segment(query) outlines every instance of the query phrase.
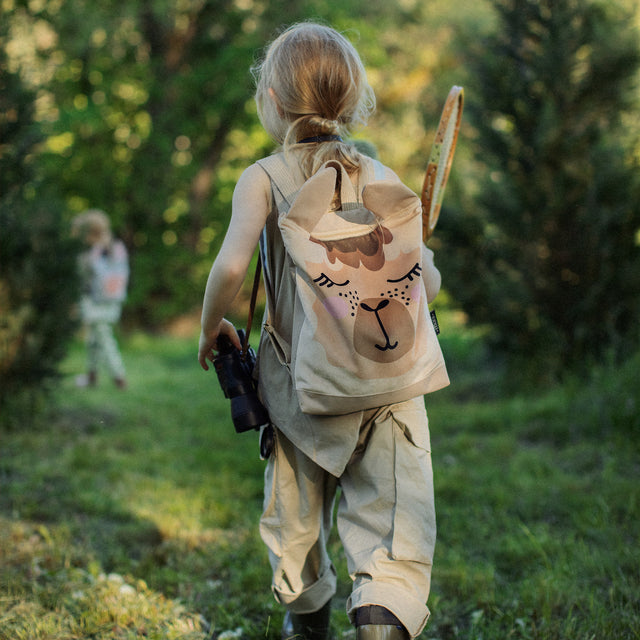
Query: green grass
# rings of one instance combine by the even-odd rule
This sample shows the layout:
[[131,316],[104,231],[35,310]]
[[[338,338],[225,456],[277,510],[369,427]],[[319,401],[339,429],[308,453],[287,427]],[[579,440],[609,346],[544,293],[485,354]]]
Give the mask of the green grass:
[[[76,390],[72,377],[82,369],[83,351],[78,343],[63,366],[66,376],[56,393],[56,408],[45,420],[0,433],[0,639],[229,638],[278,638],[283,613],[270,594],[270,569],[257,527],[261,506],[264,463],[259,460],[255,433],[235,434],[214,373],[203,374],[195,360],[196,341],[136,334],[124,340],[124,353],[130,376],[130,389],[120,393],[106,379],[94,390]],[[500,391],[499,374],[472,333],[445,332],[442,341],[449,360],[453,386],[428,398],[433,450],[439,532],[430,602],[432,617],[422,639],[622,640],[640,637],[640,472],[637,385],[638,355],[622,369],[602,368],[585,385],[573,380],[556,390],[504,398]],[[336,638],[355,638],[343,609],[350,586],[339,542],[335,534],[330,546],[339,572],[339,588],[332,620]]]

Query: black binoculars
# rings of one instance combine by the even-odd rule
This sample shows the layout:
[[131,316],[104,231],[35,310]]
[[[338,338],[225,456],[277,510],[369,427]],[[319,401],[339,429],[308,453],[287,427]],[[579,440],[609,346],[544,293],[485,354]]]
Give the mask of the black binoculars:
[[[268,413],[258,398],[256,391],[256,385],[252,375],[256,359],[255,351],[249,346],[244,354],[234,346],[228,336],[220,335],[217,340],[218,354],[214,359],[213,363],[221,387],[226,398],[230,399],[232,420],[237,433],[245,432],[253,429],[257,430],[270,423]],[[245,333],[242,329],[237,332],[243,344],[245,339]]]

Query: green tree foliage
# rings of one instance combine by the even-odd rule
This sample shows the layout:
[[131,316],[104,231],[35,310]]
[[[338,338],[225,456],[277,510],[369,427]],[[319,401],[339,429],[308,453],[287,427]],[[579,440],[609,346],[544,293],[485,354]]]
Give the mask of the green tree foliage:
[[[156,326],[169,318],[198,306],[211,261],[226,228],[233,186],[243,168],[272,149],[272,143],[258,124],[252,99],[253,85],[249,70],[261,48],[285,25],[298,20],[317,19],[343,29],[361,50],[379,98],[380,111],[367,135],[378,145],[382,157],[417,186],[425,158],[407,160],[421,143],[426,147],[428,138],[419,119],[419,107],[429,96],[436,105],[447,90],[431,87],[450,39],[452,17],[472,21],[483,1],[460,17],[446,0],[404,0],[399,4],[367,0],[330,3],[325,0],[303,0],[293,3],[282,0],[134,0],[124,3],[78,0],[4,0],[2,7],[10,65],[20,72],[24,82],[36,93],[36,117],[47,137],[36,159],[43,172],[57,182],[67,203],[67,217],[91,206],[108,211],[117,234],[125,240],[132,258],[132,282],[125,317],[147,326]],[[454,57],[449,55],[445,64],[452,66]]]
[[43,115],[51,121],[48,172],[58,178],[73,210],[95,205],[108,211],[131,252],[133,278],[129,309],[144,324],[153,325],[192,306],[194,282],[200,283],[210,244],[222,230],[215,222],[221,207],[228,206],[234,171],[216,171],[233,130],[248,132],[232,142],[237,156],[252,152],[256,144],[248,145],[251,115],[246,106],[251,93],[248,69],[258,42],[265,38],[273,23],[254,13],[254,3],[219,0],[204,2],[173,2],[141,0],[117,6],[103,1],[87,8],[81,0],[68,0],[62,3],[44,3],[38,16],[30,12],[29,20],[43,20],[53,35],[47,58],[58,60],[52,79],[43,90],[50,96],[51,113]]
[[6,71],[0,50],[0,138],[2,142],[0,157],[0,419],[4,425],[18,422],[25,410],[31,410],[43,387],[57,375],[59,364],[76,327],[71,313],[78,291],[78,282],[76,264],[77,248],[68,236],[68,231],[62,219],[63,208],[52,190],[41,184],[33,165],[33,151],[42,137],[32,119],[32,101],[16,75]]
[[[326,21],[346,32],[362,52],[379,98],[380,114],[366,134],[379,147],[385,160],[405,175],[423,133],[417,110],[428,91],[437,97],[444,93],[430,86],[448,42],[451,10],[448,0],[403,0],[400,6],[376,0],[350,0],[340,4],[317,0],[297,2],[250,0],[138,0],[117,4],[100,0],[3,0],[0,4],[0,134],[0,193],[1,221],[0,342],[3,398],[10,399],[16,388],[32,388],[51,378],[73,328],[68,312],[76,294],[72,261],[76,247],[68,243],[64,222],[88,206],[106,209],[132,256],[132,281],[125,315],[128,320],[150,328],[199,306],[208,271],[227,224],[233,187],[242,168],[271,150],[272,144],[257,122],[252,97],[253,88],[249,70],[261,47],[284,25],[303,19]],[[417,177],[423,170],[422,159],[413,168]]]
[[640,199],[638,161],[630,152],[637,132],[623,125],[625,115],[638,106],[637,82],[640,52],[631,14],[613,3],[584,0],[494,0],[499,20],[496,30],[471,50],[466,116],[474,127],[473,147],[481,174],[464,212],[444,214],[438,233],[448,249],[440,252],[451,290],[473,322],[490,324],[495,347],[508,355],[519,371],[539,377],[555,375],[565,367],[583,364],[612,351],[620,355],[636,337],[640,307]]
[[[249,70],[259,51],[284,23],[313,18],[347,22],[346,13],[356,13],[368,5],[361,0],[351,0],[348,7],[333,7],[317,0],[298,2],[246,0],[136,0],[118,5],[104,1],[88,4],[83,0],[46,0],[28,3],[10,2],[4,17],[10,21],[12,58],[39,93],[37,115],[49,136],[40,159],[45,173],[56,178],[67,200],[71,215],[87,207],[99,207],[110,213],[116,233],[124,239],[132,255],[132,285],[126,313],[150,327],[198,305],[214,249],[218,247],[227,222],[233,187],[241,169],[271,150],[272,144],[257,122],[252,98],[253,84]],[[382,3],[369,3],[368,15],[383,14],[387,10]]]

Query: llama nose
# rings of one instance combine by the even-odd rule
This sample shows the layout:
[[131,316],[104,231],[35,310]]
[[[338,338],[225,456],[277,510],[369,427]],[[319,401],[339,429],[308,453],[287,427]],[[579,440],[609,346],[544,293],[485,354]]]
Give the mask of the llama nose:
[[363,301],[360,305],[365,311],[372,312],[377,312],[389,305],[389,300],[387,299],[382,299],[375,308],[373,308],[364,302]]

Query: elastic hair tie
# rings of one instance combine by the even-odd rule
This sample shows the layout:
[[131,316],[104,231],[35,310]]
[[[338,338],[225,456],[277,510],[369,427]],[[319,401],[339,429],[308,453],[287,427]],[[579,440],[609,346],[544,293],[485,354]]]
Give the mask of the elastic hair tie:
[[331,141],[336,141],[343,142],[342,138],[339,135],[333,134],[329,135],[320,135],[307,137],[298,141],[297,144],[312,143],[317,143]]

